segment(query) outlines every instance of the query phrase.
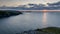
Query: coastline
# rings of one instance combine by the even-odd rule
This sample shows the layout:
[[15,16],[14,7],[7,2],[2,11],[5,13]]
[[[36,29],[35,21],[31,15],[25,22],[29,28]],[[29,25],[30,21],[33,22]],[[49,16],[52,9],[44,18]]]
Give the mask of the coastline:
[[46,27],[48,28],[37,29],[33,30],[25,31],[21,33],[16,33],[19,34],[60,34],[60,28],[56,27]]
[[18,11],[6,10],[0,10],[0,18],[3,18],[13,16],[18,15],[23,13]]

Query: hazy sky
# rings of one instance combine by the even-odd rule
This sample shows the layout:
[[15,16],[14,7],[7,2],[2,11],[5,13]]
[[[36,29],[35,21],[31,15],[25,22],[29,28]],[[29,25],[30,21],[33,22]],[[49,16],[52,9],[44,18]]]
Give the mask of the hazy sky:
[[47,3],[51,3],[60,1],[60,0],[0,0],[0,6],[6,5],[7,6],[16,6],[25,4],[32,3],[36,4],[43,3],[43,4]]

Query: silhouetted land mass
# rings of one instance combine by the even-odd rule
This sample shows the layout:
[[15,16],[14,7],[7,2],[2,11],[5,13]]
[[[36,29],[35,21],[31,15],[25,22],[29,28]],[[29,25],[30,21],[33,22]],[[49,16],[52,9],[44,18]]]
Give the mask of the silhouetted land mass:
[[16,15],[22,14],[22,12],[10,10],[0,10],[0,18],[8,17]]
[[46,27],[48,28],[37,29],[33,30],[25,31],[21,33],[15,33],[18,34],[60,34],[60,28],[56,27]]

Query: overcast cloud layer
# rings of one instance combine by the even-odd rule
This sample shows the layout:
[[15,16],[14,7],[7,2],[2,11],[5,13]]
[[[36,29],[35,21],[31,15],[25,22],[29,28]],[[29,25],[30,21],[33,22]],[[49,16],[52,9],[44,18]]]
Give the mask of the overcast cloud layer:
[[51,3],[60,1],[60,0],[0,0],[0,6],[4,6],[2,5],[9,6],[16,6],[25,4],[32,3],[36,4],[43,3],[43,4],[47,3]]

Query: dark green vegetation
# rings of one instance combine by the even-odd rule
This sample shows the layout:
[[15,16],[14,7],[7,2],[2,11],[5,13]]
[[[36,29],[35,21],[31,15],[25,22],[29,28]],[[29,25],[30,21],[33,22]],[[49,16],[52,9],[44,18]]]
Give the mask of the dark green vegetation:
[[12,16],[22,14],[22,12],[10,10],[0,10],[0,18],[2,18]]
[[60,34],[60,28],[56,27],[48,27],[46,28],[38,29],[27,31],[25,31],[21,33],[16,33],[19,34]]
[[37,31],[42,32],[40,31],[47,33],[56,34],[60,34],[60,28],[54,27],[46,27],[48,28],[38,29],[34,30]]

